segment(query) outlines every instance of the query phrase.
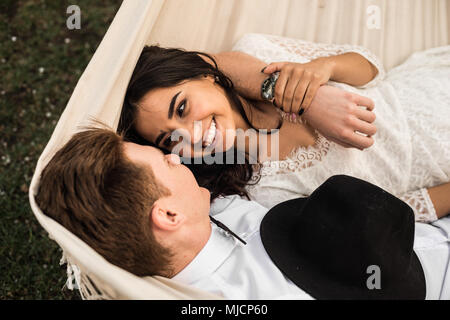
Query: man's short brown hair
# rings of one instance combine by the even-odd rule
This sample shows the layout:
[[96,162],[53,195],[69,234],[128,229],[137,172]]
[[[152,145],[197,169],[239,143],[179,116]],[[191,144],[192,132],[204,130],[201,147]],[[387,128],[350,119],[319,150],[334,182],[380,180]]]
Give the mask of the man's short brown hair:
[[110,262],[139,276],[164,275],[170,274],[170,252],[157,242],[153,234],[149,215],[155,200],[171,193],[157,181],[151,168],[136,165],[125,157],[122,137],[110,130],[92,128],[74,135],[67,144],[56,153],[42,172],[36,200],[42,211],[76,235]]

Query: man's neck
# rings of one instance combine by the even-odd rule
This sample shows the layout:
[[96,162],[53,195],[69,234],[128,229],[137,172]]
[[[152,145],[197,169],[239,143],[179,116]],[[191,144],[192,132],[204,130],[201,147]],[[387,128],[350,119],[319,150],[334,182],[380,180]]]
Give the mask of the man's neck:
[[[189,265],[200,252],[204,247],[208,241],[211,235],[212,229],[209,224],[209,228],[207,236],[202,239],[200,238],[190,236],[188,237],[182,237],[176,241],[170,246],[172,255],[171,260],[171,271],[170,279],[176,275],[184,269],[188,265]],[[188,239],[193,241],[185,241]]]

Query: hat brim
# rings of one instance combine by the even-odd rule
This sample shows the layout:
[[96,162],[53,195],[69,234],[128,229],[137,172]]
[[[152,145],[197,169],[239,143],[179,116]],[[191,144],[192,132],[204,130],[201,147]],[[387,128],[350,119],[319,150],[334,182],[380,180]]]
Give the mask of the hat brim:
[[291,229],[294,224],[296,215],[302,214],[302,209],[309,198],[299,198],[282,202],[271,209],[262,220],[260,232],[263,244],[268,254],[277,267],[293,282],[299,287],[316,299],[341,300],[371,300],[375,299],[384,300],[425,300],[426,290],[424,272],[417,256],[413,251],[409,270],[405,270],[404,277],[388,287],[383,286],[379,289],[370,289],[366,286],[353,286],[337,279],[328,273],[323,271],[319,266],[300,254],[292,252],[293,247],[290,235]]

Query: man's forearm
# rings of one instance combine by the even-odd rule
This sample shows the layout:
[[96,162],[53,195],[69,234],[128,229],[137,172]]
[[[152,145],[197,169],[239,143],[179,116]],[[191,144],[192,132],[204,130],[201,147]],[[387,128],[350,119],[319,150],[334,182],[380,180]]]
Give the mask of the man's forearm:
[[330,79],[331,80],[348,84],[354,86],[361,86],[369,82],[376,76],[378,72],[375,66],[372,65],[367,59],[360,55],[356,53],[346,53],[344,54],[322,58],[320,59],[328,59],[333,65],[333,73]]
[[216,61],[220,70],[231,79],[237,91],[243,96],[249,99],[257,100],[261,100],[260,91],[261,93],[261,84],[268,76],[260,72],[267,64],[264,62],[254,57],[244,53],[236,51],[229,52],[223,52],[215,54],[211,54]]

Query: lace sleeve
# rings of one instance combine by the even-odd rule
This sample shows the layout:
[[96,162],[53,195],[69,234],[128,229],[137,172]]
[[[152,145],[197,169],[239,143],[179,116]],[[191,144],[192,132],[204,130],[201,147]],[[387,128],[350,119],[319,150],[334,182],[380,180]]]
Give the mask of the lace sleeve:
[[436,213],[434,206],[429,196],[427,189],[423,188],[418,190],[408,192],[398,197],[405,202],[413,209],[415,217],[415,221],[418,222],[430,223],[438,219]]
[[381,62],[376,55],[364,47],[353,45],[345,45],[316,43],[298,39],[265,34],[250,33],[245,35],[234,45],[233,50],[245,52],[258,58],[266,62],[287,61],[305,63],[318,58],[337,55],[352,52],[358,53],[364,57],[377,68],[378,72],[374,79],[359,88],[371,87],[377,85],[385,76],[385,71]]

